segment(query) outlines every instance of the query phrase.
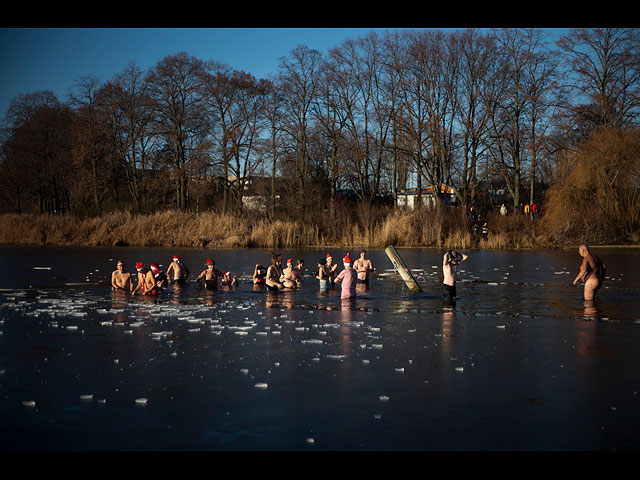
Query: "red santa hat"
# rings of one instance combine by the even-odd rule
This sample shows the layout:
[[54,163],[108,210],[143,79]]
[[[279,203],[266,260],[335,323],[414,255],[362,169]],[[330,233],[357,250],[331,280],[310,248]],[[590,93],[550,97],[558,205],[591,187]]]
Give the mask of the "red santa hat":
[[136,267],[137,271],[141,271],[144,267],[144,264],[141,262],[136,262]]
[[150,267],[151,269],[157,272],[160,270],[159,266],[157,262],[155,262],[150,265]]
[[176,255],[173,256],[173,261],[179,261],[179,257]]
[[211,259],[207,259],[206,261],[206,265],[213,264],[211,265],[215,265],[215,262]]
[[117,263],[117,266],[124,266],[124,264],[120,259]]
[[326,258],[327,259],[331,259],[333,258],[330,253],[327,253]]
[[292,259],[287,259],[287,263],[288,265],[293,263]]
[[344,264],[347,265],[351,265],[352,263],[352,261],[349,255],[349,251],[343,259]]

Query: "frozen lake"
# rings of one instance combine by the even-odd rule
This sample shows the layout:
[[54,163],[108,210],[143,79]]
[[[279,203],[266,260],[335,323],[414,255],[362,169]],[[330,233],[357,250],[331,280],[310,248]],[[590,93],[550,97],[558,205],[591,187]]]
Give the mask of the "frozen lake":
[[[593,249],[607,264],[607,278],[593,305],[583,304],[581,286],[572,286],[581,260],[576,251],[469,251],[469,260],[461,265],[456,306],[443,306],[438,278],[441,250],[398,249],[425,292],[412,294],[395,275],[383,249],[368,252],[376,271],[369,288],[359,290],[356,301],[342,303],[339,288],[322,293],[311,271],[328,250],[340,261],[347,249],[282,251],[283,258],[304,259],[306,274],[301,290],[275,293],[252,287],[251,276],[255,264],[269,265],[269,250],[224,250],[113,248],[0,247],[0,379],[1,449],[10,450],[633,450],[640,448],[640,316],[639,249]],[[153,298],[112,294],[109,281],[117,260],[123,260],[132,273],[136,261],[159,262],[166,269],[174,253],[184,259],[195,279],[209,257],[241,279],[238,289],[209,292],[192,283]]]

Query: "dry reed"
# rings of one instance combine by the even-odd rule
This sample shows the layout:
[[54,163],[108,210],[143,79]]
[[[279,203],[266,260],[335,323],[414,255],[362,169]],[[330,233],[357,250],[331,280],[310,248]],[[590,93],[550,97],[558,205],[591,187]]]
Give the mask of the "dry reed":
[[81,218],[68,215],[26,215],[6,214],[0,215],[0,244],[13,245],[104,246],[182,247],[226,248],[239,247],[273,248],[348,247],[384,248],[389,245],[408,247],[457,248],[463,249],[476,248],[498,249],[525,248],[546,245],[543,237],[535,233],[535,223],[518,216],[489,216],[487,220],[490,228],[487,240],[474,240],[463,212],[453,209],[426,209],[418,211],[395,210],[387,212],[366,227],[356,222],[347,224],[341,217],[335,220],[339,227],[330,225],[330,219],[321,225],[304,224],[298,221],[270,220],[210,212],[195,213],[168,211],[151,214],[133,214],[126,212],[114,212],[97,217]]

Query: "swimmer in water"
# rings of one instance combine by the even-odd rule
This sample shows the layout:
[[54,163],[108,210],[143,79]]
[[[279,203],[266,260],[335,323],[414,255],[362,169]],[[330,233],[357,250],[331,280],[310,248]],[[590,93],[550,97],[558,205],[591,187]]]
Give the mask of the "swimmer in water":
[[326,256],[326,267],[329,279],[331,286],[334,284],[337,273],[337,264],[333,264],[333,260],[331,254],[328,253]]
[[133,284],[131,274],[124,269],[124,264],[122,261],[118,261],[116,270],[112,272],[112,277],[111,281],[113,289],[116,291],[126,291],[133,292]]
[[353,262],[350,257],[348,252],[343,259],[345,269],[338,274],[335,280],[336,282],[341,283],[341,299],[355,298],[356,294],[357,272],[353,268]]
[[443,261],[443,290],[445,302],[451,304],[455,302],[456,296],[456,285],[457,267],[468,258],[468,256],[454,250],[450,250],[444,254]]
[[206,259],[206,269],[196,278],[196,282],[198,282],[204,278],[204,285],[205,289],[210,290],[217,290],[218,284],[218,278],[223,277],[225,273],[215,269],[215,262],[211,259]]
[[169,266],[166,272],[170,282],[177,284],[182,284],[186,282],[190,274],[189,270],[185,263],[180,260],[178,256],[174,255],[172,263]]
[[231,272],[224,272],[224,274],[219,285],[224,286],[237,287],[238,285],[238,281],[236,276],[231,276]]
[[323,258],[318,261],[318,273],[316,277],[319,281],[319,285],[321,290],[325,290],[329,289],[331,285],[330,282],[328,271],[326,267],[326,259]]
[[579,245],[579,254],[583,259],[580,267],[580,271],[574,280],[573,285],[580,281],[584,282],[584,293],[583,291],[584,300],[589,301],[594,300],[596,293],[601,287],[604,281],[606,272],[606,267],[602,261],[597,255],[591,254],[589,248],[586,244]]
[[282,271],[281,264],[282,262],[280,254],[274,254],[272,251],[272,265],[269,266],[267,270],[265,279],[267,290],[272,291],[277,291],[285,286],[281,283]]
[[372,264],[370,260],[366,258],[366,250],[363,249],[360,253],[360,257],[354,262],[353,267],[356,270],[358,279],[357,280],[358,283],[369,284],[369,276],[373,269]]
[[294,289],[298,286],[297,280],[299,276],[299,272],[293,265],[293,260],[288,258],[287,262],[287,266],[282,272],[280,279],[280,281],[285,288],[289,288]]
[[140,290],[143,295],[157,295],[157,286],[156,282],[155,277],[152,271],[145,266],[142,262],[137,262],[136,267],[138,274],[138,280],[136,288],[130,293],[134,295]]
[[297,274],[296,281],[297,287],[301,287],[302,285],[303,278],[304,264],[304,260],[298,258],[297,263],[297,264],[295,268],[297,270]]
[[253,275],[253,281],[254,285],[264,285],[265,283],[266,269],[259,264],[256,264]]
[[168,278],[166,274],[161,270],[159,264],[155,261],[150,267],[153,273],[155,282],[156,282],[156,286],[158,291],[166,289],[168,286]]

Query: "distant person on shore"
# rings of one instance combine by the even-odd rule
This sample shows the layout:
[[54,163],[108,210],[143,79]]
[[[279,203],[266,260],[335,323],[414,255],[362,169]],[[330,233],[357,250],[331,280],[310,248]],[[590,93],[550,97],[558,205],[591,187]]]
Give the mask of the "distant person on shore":
[[339,273],[335,279],[335,281],[341,284],[341,299],[346,299],[355,298],[356,296],[357,272],[353,268],[353,263],[348,252],[343,259],[344,269]]
[[218,284],[218,279],[223,276],[224,276],[224,272],[219,271],[215,267],[215,262],[211,259],[207,259],[205,264],[207,268],[196,278],[196,282],[201,282],[199,281],[204,280],[204,288],[208,290],[217,290]]
[[335,282],[335,280],[337,273],[337,264],[333,264],[333,258],[329,252],[326,257],[326,267],[329,279],[331,286],[333,286]]
[[172,263],[169,266],[166,272],[167,277],[169,278],[169,282],[178,284],[182,284],[186,282],[190,272],[186,264],[180,260],[178,256],[174,255]]
[[581,244],[578,250],[580,255],[583,259],[580,267],[580,271],[574,280],[573,285],[580,281],[584,282],[584,300],[589,301],[594,300],[597,292],[601,287],[604,281],[606,273],[606,266],[598,256],[590,253],[589,247],[585,244]]
[[272,264],[268,268],[266,274],[266,284],[267,290],[272,291],[277,291],[281,288],[283,288],[283,284],[282,284],[280,279],[282,275],[282,270],[281,266],[282,260],[280,254],[274,254],[272,251]]
[[260,285],[260,286],[265,284],[266,269],[259,264],[256,264],[253,275],[253,284],[256,285]]
[[293,265],[293,260],[288,258],[287,263],[287,268],[283,269],[282,274],[279,280],[285,288],[297,288],[298,284],[297,281],[299,276],[299,272]]
[[456,298],[456,287],[457,267],[468,258],[468,256],[454,250],[450,250],[444,254],[443,261],[443,285],[444,301],[449,304],[454,303]]
[[136,286],[132,293],[133,296],[139,291],[144,295],[155,295],[158,293],[157,288],[155,277],[152,271],[148,268],[141,262],[136,262],[136,269],[138,273],[138,281]]
[[322,258],[318,261],[318,273],[316,277],[319,281],[319,286],[321,290],[326,290],[331,288],[331,284],[328,272],[326,265],[326,259]]
[[360,253],[360,257],[354,262],[353,267],[357,273],[357,283],[369,284],[369,276],[374,270],[370,259],[366,258],[366,250],[362,249]]
[[503,203],[500,208],[500,212],[501,216],[505,216],[507,213],[507,208]]
[[124,269],[124,264],[122,261],[118,261],[116,270],[112,272],[111,284],[114,290],[119,291],[126,291],[133,292],[133,284],[131,274]]
[[537,207],[535,203],[532,203],[530,207],[531,214],[533,219],[536,219],[537,215]]

